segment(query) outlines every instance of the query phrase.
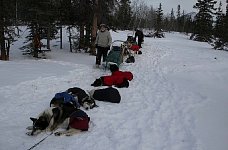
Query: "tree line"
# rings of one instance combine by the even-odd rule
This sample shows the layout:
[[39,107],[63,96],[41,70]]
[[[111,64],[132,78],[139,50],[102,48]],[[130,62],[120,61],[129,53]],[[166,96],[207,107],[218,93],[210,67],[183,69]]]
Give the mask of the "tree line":
[[[111,30],[133,30],[137,28],[153,30],[160,32],[167,31],[174,31],[188,33],[192,33],[191,37],[193,40],[202,41],[213,43],[215,49],[223,49],[227,43],[228,11],[226,6],[226,13],[223,13],[221,1],[219,7],[215,8],[216,1],[212,0],[198,0],[194,7],[197,11],[196,14],[189,13],[182,11],[180,5],[177,6],[176,10],[172,9],[170,14],[164,15],[161,4],[155,8],[137,0],[132,1],[130,0],[68,0],[41,0],[37,1],[25,0],[0,0],[0,41],[1,55],[0,59],[5,60],[9,60],[9,54],[10,44],[20,32],[18,26],[22,25],[28,27],[29,34],[26,38],[27,40],[21,49],[37,58],[40,47],[39,43],[43,38],[48,42],[41,44],[50,50],[50,41],[55,38],[57,38],[57,33],[60,33],[60,39],[62,39],[62,28],[67,26],[70,44],[70,49],[72,52],[72,47],[76,44],[78,49],[86,49],[90,54],[95,54],[95,41],[98,25],[104,23],[108,25]],[[77,28],[79,35],[72,31]],[[78,39],[78,43],[74,43],[74,39]],[[62,48],[62,42],[60,42],[60,48]]]

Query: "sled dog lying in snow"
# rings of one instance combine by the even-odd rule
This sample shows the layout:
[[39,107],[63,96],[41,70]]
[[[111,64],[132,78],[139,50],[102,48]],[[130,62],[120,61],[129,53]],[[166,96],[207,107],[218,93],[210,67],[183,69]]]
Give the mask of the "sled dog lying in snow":
[[67,90],[67,94],[68,93],[72,95],[77,98],[78,102],[82,107],[86,109],[86,110],[91,109],[95,107],[97,107],[97,106],[94,100],[90,98],[90,97],[83,89],[76,87],[72,87],[74,88],[70,88]]
[[42,132],[48,131],[52,132],[59,128],[60,127],[65,125],[66,130],[62,131],[55,132],[56,137],[57,136],[64,135],[70,136],[76,133],[78,133],[82,131],[87,131],[89,127],[89,123],[90,119],[86,113],[79,109],[74,108],[73,106],[67,104],[61,107],[51,107],[46,109],[41,113],[39,114],[37,118],[30,118],[33,122],[32,126],[27,127],[28,130],[32,130],[26,134],[30,136],[36,135]]
[[129,86],[129,80],[130,82],[133,78],[133,74],[131,72],[127,71],[119,71],[119,67],[117,65],[114,64],[110,65],[110,71],[113,73],[111,74],[112,75],[102,76],[98,79],[97,79],[90,85],[95,87],[102,86],[110,86],[114,85],[116,87],[121,88],[125,87],[128,88]]
[[77,87],[72,87],[74,88],[69,88],[67,91],[59,93],[56,93],[52,100],[51,99],[50,106],[56,107],[61,106],[61,105],[66,103],[70,103],[74,104],[76,108],[79,108],[81,106],[87,110],[92,108],[97,107],[97,106],[94,100],[90,99],[89,95],[82,89]]
[[115,103],[120,103],[121,99],[120,93],[119,92],[116,88],[110,87],[106,88],[100,89],[94,89],[90,91],[89,92],[91,99],[92,99],[100,101]]

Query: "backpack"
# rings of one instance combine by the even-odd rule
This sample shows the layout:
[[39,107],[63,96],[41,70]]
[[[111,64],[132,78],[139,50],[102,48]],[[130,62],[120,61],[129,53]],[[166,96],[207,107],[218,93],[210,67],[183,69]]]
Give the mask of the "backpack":
[[66,92],[62,92],[60,93],[56,93],[52,100],[51,99],[50,105],[51,107],[53,103],[53,105],[57,105],[60,106],[58,105],[69,103],[73,105],[77,108],[81,107],[80,106],[78,102],[75,98],[75,97],[70,94]]
[[75,111],[70,115],[70,120],[69,125],[71,128],[78,129],[84,131],[88,131],[90,118],[85,112],[79,109]]

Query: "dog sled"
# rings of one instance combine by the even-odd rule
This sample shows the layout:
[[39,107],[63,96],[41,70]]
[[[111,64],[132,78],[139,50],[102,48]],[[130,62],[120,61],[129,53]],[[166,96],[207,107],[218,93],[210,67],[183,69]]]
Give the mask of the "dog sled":
[[128,63],[134,63],[135,61],[134,57],[136,52],[137,54],[139,50],[139,48],[132,35],[128,35],[127,40],[125,41],[119,40],[115,40],[112,44],[111,49],[108,54],[106,59],[106,63],[104,67],[105,69],[108,68],[109,68],[110,64],[115,64],[119,67],[121,63],[125,62],[124,61],[124,56],[128,57],[126,59],[127,64]]
[[125,41],[117,40],[113,42],[111,48],[111,49],[108,54],[106,58],[106,61],[105,68],[109,67],[109,64],[115,64],[119,67],[120,64],[123,63],[124,51],[124,47],[123,42]]

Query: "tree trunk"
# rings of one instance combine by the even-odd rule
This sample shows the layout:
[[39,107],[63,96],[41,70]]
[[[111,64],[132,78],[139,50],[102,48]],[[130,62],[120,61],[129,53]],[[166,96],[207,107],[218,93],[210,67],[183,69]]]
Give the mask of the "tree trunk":
[[64,48],[62,46],[63,41],[62,36],[63,38],[62,33],[62,27],[61,25],[60,32],[60,49]]
[[47,38],[47,49],[50,50],[50,40],[51,36],[50,38],[51,30],[50,24],[48,25]]
[[[1,52],[0,59],[3,60],[7,60],[6,55],[5,43],[4,30],[4,23],[3,12],[1,11],[3,11],[1,8],[0,13],[0,48]],[[3,6],[3,2],[4,1],[0,0],[0,6]]]
[[6,49],[6,60],[9,60],[9,56],[10,44],[10,40],[8,38]]
[[97,32],[97,27],[98,13],[98,0],[95,0],[94,10],[95,10],[93,18],[92,34],[91,45],[90,53],[93,55],[96,55],[96,50],[95,43]]
[[79,49],[84,49],[85,47],[85,42],[84,38],[85,40],[84,33],[84,26],[83,22],[80,26],[80,34],[79,45]]
[[38,32],[39,30],[38,31],[38,26],[36,22],[35,27],[35,31],[34,29],[35,33],[33,33],[33,39],[34,37],[33,41],[33,45],[34,51],[33,57],[38,58],[38,54],[40,41],[40,36]]
[[0,24],[0,38],[1,52],[0,59],[3,60],[7,60],[6,57],[5,41],[4,32],[4,26],[3,28],[1,22]]
[[87,53],[87,49],[90,47],[91,43],[91,25],[89,24],[86,25],[86,29],[85,42],[85,47],[87,48],[86,51]]
[[72,38],[71,27],[68,27],[69,35],[70,48],[70,52],[74,52],[72,50]]

